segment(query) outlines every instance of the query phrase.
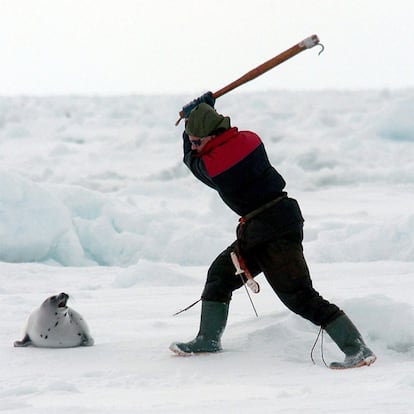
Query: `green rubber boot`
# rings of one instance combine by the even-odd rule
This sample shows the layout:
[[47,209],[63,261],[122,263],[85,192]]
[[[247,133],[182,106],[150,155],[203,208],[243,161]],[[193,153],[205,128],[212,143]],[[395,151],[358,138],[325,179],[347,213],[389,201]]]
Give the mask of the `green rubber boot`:
[[226,303],[207,301],[202,301],[202,305],[200,325],[199,331],[195,339],[189,342],[183,343],[179,342],[175,342],[170,345],[169,349],[176,354],[184,356],[199,353],[214,353],[222,350],[221,343],[221,337],[226,325],[228,313],[229,305]]
[[365,344],[360,333],[350,319],[345,315],[343,315],[338,318],[326,326],[325,330],[342,351],[345,353],[345,360],[342,362],[333,362],[328,366],[333,369],[343,369],[354,368],[364,366],[368,366],[375,362],[376,358],[374,354]]

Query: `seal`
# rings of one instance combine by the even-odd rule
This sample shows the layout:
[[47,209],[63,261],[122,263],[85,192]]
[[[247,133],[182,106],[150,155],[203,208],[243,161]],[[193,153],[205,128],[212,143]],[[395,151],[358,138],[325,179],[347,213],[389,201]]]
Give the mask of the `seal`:
[[40,307],[34,310],[30,315],[27,322],[23,339],[19,341],[14,342],[14,347],[25,347],[30,346],[52,348],[64,348],[82,346],[91,346],[95,343],[89,333],[89,329],[85,321],[79,313],[67,306],[69,295],[62,292],[57,295],[47,298]]

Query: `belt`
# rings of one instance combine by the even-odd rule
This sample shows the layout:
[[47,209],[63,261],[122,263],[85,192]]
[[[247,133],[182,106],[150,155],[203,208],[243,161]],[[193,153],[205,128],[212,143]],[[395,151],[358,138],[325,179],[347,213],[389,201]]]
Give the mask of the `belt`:
[[263,205],[242,217],[239,220],[240,223],[243,223],[251,219],[264,211],[269,208],[273,206],[282,200],[286,198],[287,198],[287,194],[284,194],[280,196]]

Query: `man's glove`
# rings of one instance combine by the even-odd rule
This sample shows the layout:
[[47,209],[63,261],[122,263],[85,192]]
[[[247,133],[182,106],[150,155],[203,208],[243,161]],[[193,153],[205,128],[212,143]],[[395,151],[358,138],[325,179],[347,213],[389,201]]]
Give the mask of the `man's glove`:
[[185,105],[182,109],[183,115],[183,117],[187,119],[194,108],[201,103],[205,103],[209,105],[214,108],[215,100],[214,96],[213,98],[213,93],[209,91]]

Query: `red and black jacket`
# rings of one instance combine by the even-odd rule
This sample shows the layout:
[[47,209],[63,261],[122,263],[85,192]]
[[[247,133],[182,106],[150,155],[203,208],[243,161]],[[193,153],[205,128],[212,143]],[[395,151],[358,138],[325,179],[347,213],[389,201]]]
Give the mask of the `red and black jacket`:
[[286,184],[282,176],[271,166],[261,139],[254,132],[240,131],[236,128],[231,128],[208,142],[200,153],[192,151],[188,135],[184,132],[184,162],[196,177],[204,183],[217,191],[225,203],[240,216],[244,216],[263,206],[267,203],[284,195],[281,201],[257,215],[243,224],[238,226],[238,236],[239,248],[246,251],[268,241],[286,237],[293,234],[301,242],[303,233],[303,217],[298,204],[296,200],[288,197],[284,189]]
[[271,166],[261,139],[255,133],[248,131],[239,131],[234,127],[220,134],[208,143],[200,153],[193,152],[188,137],[184,132],[184,162],[196,177],[204,183],[217,191],[223,200],[233,211],[242,216],[258,208],[283,194],[283,190],[286,184],[282,176]]

